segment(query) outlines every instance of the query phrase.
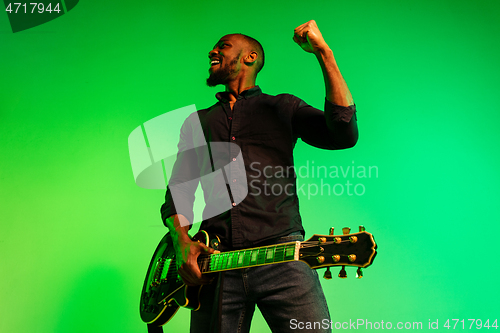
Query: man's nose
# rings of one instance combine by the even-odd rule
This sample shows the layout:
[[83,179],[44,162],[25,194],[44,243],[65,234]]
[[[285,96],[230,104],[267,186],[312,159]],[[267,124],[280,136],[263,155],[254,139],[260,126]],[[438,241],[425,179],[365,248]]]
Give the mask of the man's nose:
[[209,53],[209,58],[210,58],[218,54],[218,52],[214,49],[215,50],[211,50]]

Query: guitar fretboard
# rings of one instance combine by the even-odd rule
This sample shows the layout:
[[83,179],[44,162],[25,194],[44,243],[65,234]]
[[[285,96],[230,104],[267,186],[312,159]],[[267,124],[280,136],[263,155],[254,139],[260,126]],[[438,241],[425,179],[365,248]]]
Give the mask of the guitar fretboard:
[[234,251],[224,252],[207,256],[199,259],[198,262],[201,272],[204,273],[222,271],[277,263],[298,260],[300,242],[296,242],[286,243]]

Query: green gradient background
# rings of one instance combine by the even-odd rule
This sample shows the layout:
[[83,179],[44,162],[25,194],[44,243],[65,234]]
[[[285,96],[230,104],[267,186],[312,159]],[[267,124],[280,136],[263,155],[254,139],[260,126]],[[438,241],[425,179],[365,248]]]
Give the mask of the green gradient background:
[[[305,2],[269,1],[223,3],[136,1],[82,1],[71,11],[56,20],[13,35],[6,14],[0,14],[0,154],[1,158],[0,301],[0,332],[146,332],[138,313],[139,295],[150,256],[165,231],[158,214],[164,191],[141,189],[134,184],[126,140],[133,128],[162,113],[194,103],[200,108],[213,104],[215,90],[203,84],[208,72],[208,52],[221,35],[234,32],[246,33],[260,40],[266,51],[266,65],[257,82],[267,94],[292,93],[318,107],[323,107],[324,87],[320,69],[315,57],[302,51],[292,40],[293,28],[314,18],[334,53],[357,104],[360,138],[356,148],[336,152],[324,151],[299,143],[296,148],[296,164],[351,166],[378,166],[378,178],[350,180],[366,185],[364,196],[301,196],[301,207],[307,233],[326,233],[330,227],[365,225],[375,236],[380,249],[374,265],[365,271],[365,278],[357,281],[354,269],[348,270],[349,279],[322,281],[334,321],[365,319],[372,321],[421,321],[426,328],[429,320],[478,318],[483,320],[499,318],[498,256],[499,208],[499,69],[500,1],[309,1]],[[189,311],[182,309],[166,327],[167,332],[188,332]],[[261,315],[256,313],[251,332],[269,332]],[[301,181],[320,184],[319,177]],[[328,179],[331,184],[346,180]]]

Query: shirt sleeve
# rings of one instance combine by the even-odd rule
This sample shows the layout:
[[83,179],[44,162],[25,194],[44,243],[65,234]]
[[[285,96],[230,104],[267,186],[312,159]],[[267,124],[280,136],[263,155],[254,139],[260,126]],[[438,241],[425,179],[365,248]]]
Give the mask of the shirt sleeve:
[[171,176],[168,180],[168,184],[164,202],[160,209],[162,221],[165,223],[166,219],[175,214],[181,214],[185,216],[192,226],[194,217],[193,206],[195,199],[195,192],[199,184],[200,170],[198,163],[197,153],[193,141],[194,134],[193,131],[193,121],[192,114],[184,123],[181,129],[177,156],[173,167]]
[[297,136],[307,143],[313,146],[324,149],[340,149],[351,148],[357,143],[358,137],[358,132],[356,112],[356,106],[352,105],[348,107],[337,105],[325,99],[325,103],[324,112],[311,106],[299,99],[293,115],[293,126]]

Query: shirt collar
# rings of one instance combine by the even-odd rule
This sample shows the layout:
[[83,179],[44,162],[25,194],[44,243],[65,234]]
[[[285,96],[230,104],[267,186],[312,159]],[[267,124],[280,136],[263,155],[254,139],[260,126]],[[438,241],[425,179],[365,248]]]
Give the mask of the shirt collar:
[[[243,98],[246,99],[262,94],[262,92],[259,86],[256,86],[249,89],[245,90],[240,93],[237,98],[238,100]],[[223,103],[227,103],[229,100],[228,96],[228,92],[217,92],[216,97],[219,101]]]

